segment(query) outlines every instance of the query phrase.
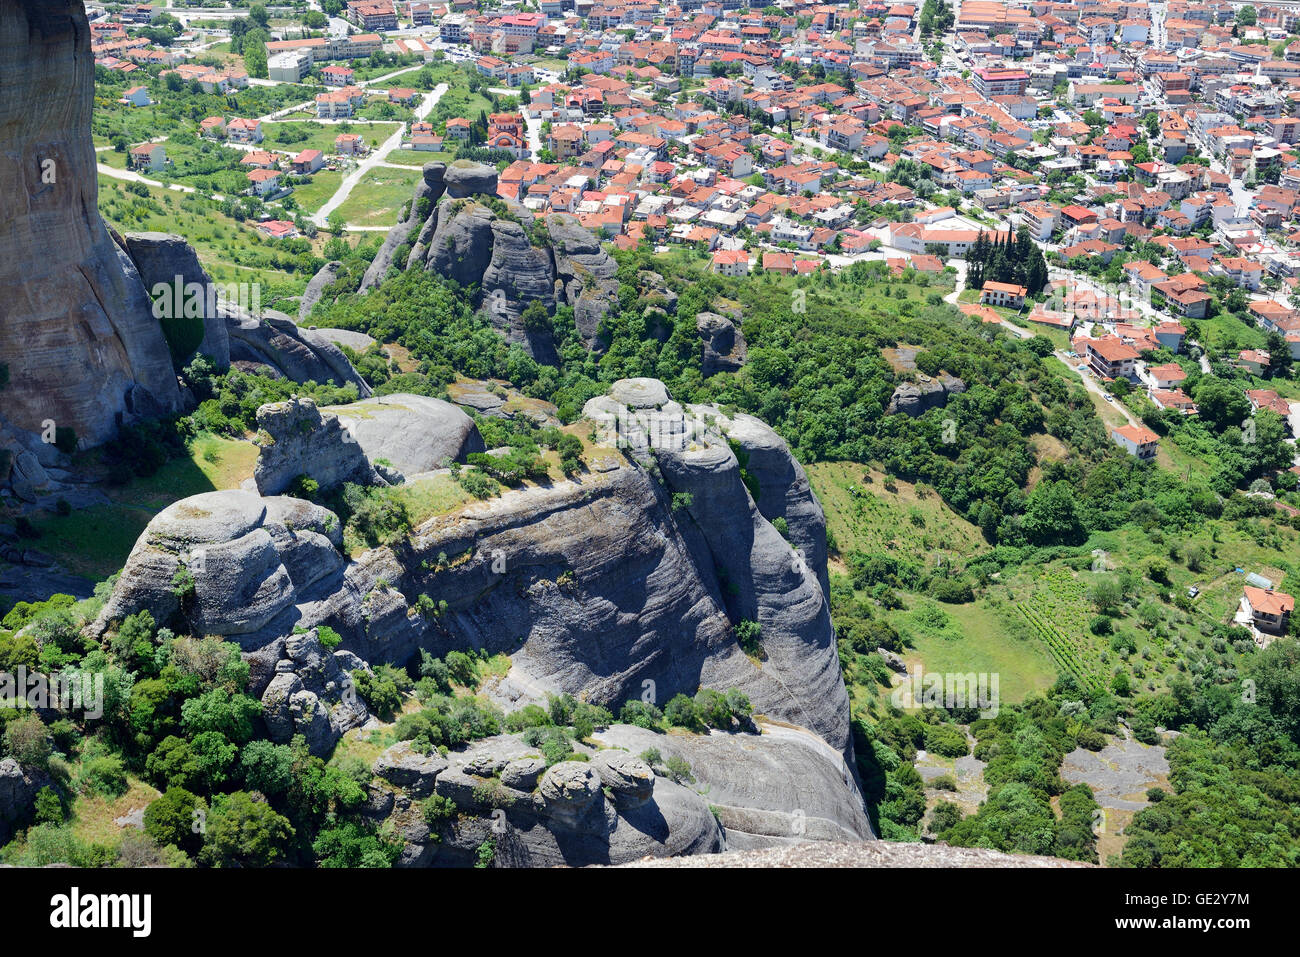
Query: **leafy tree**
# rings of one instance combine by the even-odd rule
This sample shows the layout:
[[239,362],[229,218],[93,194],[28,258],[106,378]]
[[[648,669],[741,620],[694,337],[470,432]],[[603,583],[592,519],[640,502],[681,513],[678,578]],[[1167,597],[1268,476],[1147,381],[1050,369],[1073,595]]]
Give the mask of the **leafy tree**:
[[236,792],[214,796],[207,820],[206,833],[199,860],[214,866],[267,867],[282,859],[295,830],[287,819],[263,801],[259,801],[247,792]]
[[402,842],[383,838],[374,828],[355,820],[347,820],[320,831],[312,846],[319,866],[329,868],[390,868],[402,854]]
[[234,693],[224,688],[214,688],[197,697],[186,701],[181,706],[182,725],[188,733],[217,732],[237,744],[242,744],[253,737],[253,720],[262,713],[261,702],[241,693]]
[[265,740],[249,742],[243,749],[240,758],[240,767],[246,786],[252,790],[271,796],[286,792],[292,784],[293,752],[288,746],[276,744]]
[[679,693],[669,700],[664,710],[664,719],[670,725],[693,731],[702,732],[705,728],[704,722],[699,712],[698,706],[694,700],[684,694]]
[[164,793],[145,808],[143,819],[145,832],[160,845],[170,845],[189,851],[197,850],[201,841],[200,830],[205,825],[206,804],[194,794],[180,787],[169,786]]

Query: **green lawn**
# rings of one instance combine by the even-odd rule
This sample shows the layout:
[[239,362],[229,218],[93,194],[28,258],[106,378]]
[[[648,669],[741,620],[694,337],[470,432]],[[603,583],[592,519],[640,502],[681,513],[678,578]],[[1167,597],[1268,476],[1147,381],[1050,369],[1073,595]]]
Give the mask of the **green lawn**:
[[190,457],[171,460],[155,476],[135,480],[120,489],[110,490],[111,503],[76,511],[66,517],[48,514],[32,521],[41,536],[33,546],[53,556],[71,572],[95,579],[101,579],[120,570],[140,534],[153,516],[172,502],[201,492],[238,487],[245,478],[251,477],[257,453],[252,443],[201,435],[192,445]]
[[386,162],[404,166],[421,167],[428,162],[451,162],[454,158],[454,154],[449,152],[431,152],[399,149],[391,151],[386,158]]
[[99,208],[106,221],[122,232],[160,231],[182,235],[194,248],[213,281],[259,282],[263,285],[262,304],[274,308],[273,296],[299,294],[311,275],[297,271],[295,257],[279,252],[276,245],[246,223],[240,223],[221,212],[220,204],[195,194],[186,194],[158,187],[148,186],[148,197],[140,197],[127,191],[128,183],[102,174],[99,178]]
[[345,174],[336,171],[320,170],[312,176],[311,182],[293,187],[293,199],[304,210],[309,213],[314,213],[335,194]]
[[[946,629],[924,628],[911,621],[912,612],[895,613],[893,623],[908,632],[913,638],[914,647],[903,655],[910,669],[920,667],[925,672],[997,675],[1000,700],[1006,703],[1018,703],[1032,693],[1043,691],[1056,681],[1057,671],[1050,657],[1040,645],[1008,619],[1004,608],[997,608],[990,602],[981,600],[965,605],[936,605],[951,621]],[[909,605],[918,600],[909,596]]]
[[421,174],[418,169],[403,170],[381,167],[376,167],[353,189],[348,199],[338,208],[346,222],[353,225],[378,226],[392,226],[396,221],[399,208],[411,199],[415,184]]
[[978,529],[951,510],[935,492],[925,487],[890,478],[881,472],[858,463],[844,462],[819,462],[806,466],[811,484],[826,513],[827,524],[841,554],[847,555],[856,549],[869,552],[895,550],[910,554],[938,555],[948,553],[968,559],[988,548]]
[[1247,348],[1265,348],[1267,341],[1266,334],[1256,326],[1244,322],[1231,314],[1224,312],[1212,318],[1197,321],[1202,344],[1215,351],[1231,351],[1234,359],[1236,351]]
[[125,152],[119,152],[114,149],[100,150],[95,153],[97,163],[119,170],[126,170],[128,161],[128,154]]
[[127,791],[115,798],[94,794],[81,794],[76,796],[72,806],[72,829],[75,836],[82,841],[113,847],[121,840],[122,828],[114,822],[134,809],[145,807],[162,795],[156,788],[128,773],[127,778]]

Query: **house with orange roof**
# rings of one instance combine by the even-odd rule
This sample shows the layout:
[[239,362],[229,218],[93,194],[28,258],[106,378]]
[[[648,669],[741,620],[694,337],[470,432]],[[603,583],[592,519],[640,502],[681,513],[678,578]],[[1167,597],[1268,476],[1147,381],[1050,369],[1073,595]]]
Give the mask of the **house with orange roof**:
[[1169,363],[1156,366],[1148,366],[1146,372],[1148,378],[1156,389],[1170,389],[1177,388],[1187,377],[1186,372],[1176,363]]
[[1245,390],[1246,395],[1254,410],[1269,409],[1286,419],[1290,414],[1290,407],[1288,402],[1274,390],[1263,389]]
[[772,251],[765,251],[762,258],[762,265],[764,270],[786,275],[791,274],[794,270],[795,257],[792,253]]
[[718,250],[713,253],[713,271],[718,274],[733,277],[740,277],[748,274],[750,262],[748,252],[742,248],[737,250]]
[[1206,317],[1212,297],[1206,290],[1207,286],[1204,280],[1192,273],[1185,273],[1151,285],[1151,289],[1163,297],[1169,309],[1176,314],[1188,318],[1201,319]]
[[263,169],[259,168],[248,172],[247,177],[251,185],[251,191],[257,195],[264,197],[278,191],[280,187],[280,171],[272,169]]
[[1088,339],[1086,343],[1086,357],[1090,366],[1097,375],[1104,379],[1122,378],[1131,380],[1135,377],[1136,363],[1141,354],[1134,347],[1123,343],[1121,339],[1115,336],[1109,336],[1099,339]]
[[1171,409],[1186,415],[1194,415],[1198,411],[1193,400],[1180,389],[1157,389],[1150,390],[1150,398],[1155,405],[1162,409]]
[[1158,451],[1158,434],[1143,426],[1125,425],[1111,428],[1112,439],[1129,454],[1143,461],[1153,461]]
[[980,302],[988,305],[1016,309],[1023,307],[1025,297],[1028,292],[1027,288],[1016,284],[993,281],[986,281],[981,290]]
[[1260,375],[1271,365],[1271,356],[1267,351],[1252,349],[1240,350],[1235,364],[1239,367],[1256,375]]
[[1260,588],[1250,585],[1244,585],[1240,611],[1256,630],[1270,636],[1278,636],[1288,634],[1290,619],[1295,607],[1295,598],[1289,594],[1270,588]]
[[261,120],[254,118],[237,118],[229,121],[226,125],[227,136],[231,142],[246,144],[262,143],[264,136]]

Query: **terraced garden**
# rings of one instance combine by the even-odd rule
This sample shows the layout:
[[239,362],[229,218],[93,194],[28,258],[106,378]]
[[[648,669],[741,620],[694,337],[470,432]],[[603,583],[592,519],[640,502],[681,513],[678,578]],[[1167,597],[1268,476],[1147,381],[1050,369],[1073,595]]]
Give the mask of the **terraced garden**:
[[1099,691],[1103,690],[1104,682],[1101,677],[1101,665],[1092,642],[1088,639],[1086,606],[1082,602],[1083,594],[1074,594],[1075,589],[1083,593],[1083,586],[1059,572],[1048,572],[1048,588],[1035,591],[1028,600],[1017,602],[1015,607],[1025,618],[1044,644],[1061,672],[1072,674],[1082,686]]

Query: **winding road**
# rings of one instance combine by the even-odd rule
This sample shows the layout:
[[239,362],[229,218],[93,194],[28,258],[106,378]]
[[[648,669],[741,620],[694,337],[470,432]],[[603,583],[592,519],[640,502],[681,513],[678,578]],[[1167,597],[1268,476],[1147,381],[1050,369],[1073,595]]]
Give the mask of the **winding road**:
[[[397,130],[343,179],[335,193],[317,212],[312,218],[312,222],[319,228],[325,227],[329,216],[345,202],[355,186],[360,182],[369,171],[382,164],[389,153],[400,145],[407,129],[407,124],[402,124]],[[415,111],[415,119],[420,120],[425,119],[448,89],[448,84],[440,84],[427,94]]]

